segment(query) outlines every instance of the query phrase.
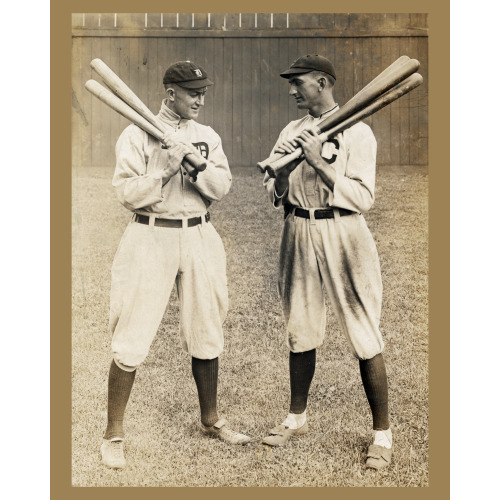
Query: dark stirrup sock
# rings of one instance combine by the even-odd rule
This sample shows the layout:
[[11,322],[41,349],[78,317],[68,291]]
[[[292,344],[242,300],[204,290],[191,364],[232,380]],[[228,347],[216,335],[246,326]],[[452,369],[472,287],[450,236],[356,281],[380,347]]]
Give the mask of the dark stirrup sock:
[[384,359],[381,353],[368,360],[359,360],[360,370],[362,380],[364,388],[372,413],[374,430],[387,430],[390,426],[389,422],[388,403],[388,387],[386,371]]
[[198,395],[201,413],[201,422],[206,426],[212,426],[218,421],[217,406],[217,394],[218,372],[218,358],[208,360],[200,359],[192,357],[192,371],[198,391]]
[[316,358],[316,348],[305,352],[297,353],[290,351],[289,359],[290,381],[291,396],[290,413],[298,414],[303,413],[306,409],[309,390],[315,372]]
[[123,370],[117,366],[113,359],[110,368],[108,382],[108,419],[107,428],[104,435],[104,439],[120,438],[124,438],[123,422],[125,410],[132,388],[135,378],[136,370],[131,372]]

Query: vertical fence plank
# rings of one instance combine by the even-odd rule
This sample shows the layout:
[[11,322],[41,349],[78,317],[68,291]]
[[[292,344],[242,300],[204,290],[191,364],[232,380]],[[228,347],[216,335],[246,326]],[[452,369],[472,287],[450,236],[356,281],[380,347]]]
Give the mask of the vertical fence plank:
[[279,39],[271,38],[270,41],[270,49],[269,58],[270,76],[269,109],[269,122],[270,132],[272,136],[277,138],[279,133],[283,127],[282,123],[285,121],[280,116],[279,100],[280,102],[280,94],[285,90],[286,81],[278,75],[281,71],[281,63],[279,55]]
[[224,117],[222,135],[224,145],[224,149],[229,160],[230,167],[232,165],[233,151],[233,114],[232,110],[233,92],[233,66],[232,62],[233,58],[233,46],[230,39],[223,39],[224,50],[223,73],[225,78],[224,81],[224,99],[222,105],[222,112]]
[[245,166],[252,166],[252,160],[253,138],[251,134],[252,131],[251,116],[253,112],[252,105],[252,94],[253,90],[252,85],[251,69],[252,45],[253,40],[248,38],[240,38],[238,41],[241,48],[241,62],[242,84],[242,92],[241,127],[242,137],[241,164]]
[[217,114],[213,97],[214,87],[220,83],[218,81],[221,76],[222,70],[215,70],[215,59],[217,55],[215,49],[215,39],[212,38],[204,40],[205,53],[204,54],[203,59],[200,63],[207,73],[210,79],[215,84],[208,89],[208,98],[205,99],[205,117],[204,124],[214,124],[215,115]]
[[419,71],[423,78],[423,83],[415,90],[416,94],[414,102],[418,110],[418,140],[415,155],[411,160],[416,164],[421,164],[426,165],[428,162],[428,131],[427,127],[428,121],[428,68],[427,64],[428,60],[428,42],[426,38],[417,39],[417,57],[421,64]]
[[[225,115],[223,112],[222,104],[225,100],[224,89],[225,91],[225,80],[226,76],[224,72],[224,56],[223,39],[218,38],[213,40],[213,62],[212,71],[214,84],[209,91],[208,99],[212,101],[213,117],[213,122],[212,126],[219,135],[223,136],[223,124],[225,120]],[[222,137],[223,148],[225,153],[227,154],[225,145],[226,141],[226,138]]]
[[232,163],[235,165],[241,165],[242,135],[242,99],[243,95],[242,90],[242,49],[238,39],[231,39],[232,51],[233,79],[233,87],[232,91],[233,99],[232,105],[233,137]]
[[336,52],[339,63],[337,71],[336,71],[340,89],[340,95],[337,95],[340,104],[343,105],[353,96],[354,82],[354,42],[352,38],[346,38],[341,41],[340,51]]
[[265,158],[274,145],[278,135],[275,130],[270,130],[270,111],[271,77],[272,79],[270,61],[271,57],[270,40],[269,38],[261,38],[261,95],[260,126],[262,145],[265,151],[264,156]]
[[[419,123],[418,114],[418,103],[421,86],[414,90],[407,96],[409,100],[409,158],[411,163],[416,160],[416,156],[418,137],[418,127]],[[416,40],[409,40],[409,56],[412,58],[417,58],[417,45]]]
[[147,39],[147,45],[146,49],[147,59],[145,67],[146,69],[148,86],[147,91],[147,102],[146,104],[151,111],[155,114],[159,111],[160,106],[160,102],[158,94],[159,85],[161,82],[162,74],[159,74],[158,67],[158,38]]
[[252,152],[251,161],[253,167],[259,161],[266,156],[262,149],[262,142],[259,140],[261,136],[260,123],[260,113],[262,108],[261,99],[261,63],[260,38],[253,38],[251,41],[251,112],[249,119],[251,124],[250,136],[252,140],[250,146]]
[[358,38],[353,40],[353,87],[352,91],[351,96],[353,95],[361,89],[363,85],[363,72],[364,68],[363,61],[364,47],[362,38]]

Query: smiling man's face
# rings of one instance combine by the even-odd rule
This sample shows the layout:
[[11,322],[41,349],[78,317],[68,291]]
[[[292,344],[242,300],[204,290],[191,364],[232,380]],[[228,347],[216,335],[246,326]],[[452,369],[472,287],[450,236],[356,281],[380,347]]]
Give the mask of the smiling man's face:
[[175,89],[174,98],[171,105],[171,109],[184,119],[194,119],[198,118],[200,108],[204,105],[204,98],[208,87],[204,87],[196,89],[188,89],[180,87],[176,84]]

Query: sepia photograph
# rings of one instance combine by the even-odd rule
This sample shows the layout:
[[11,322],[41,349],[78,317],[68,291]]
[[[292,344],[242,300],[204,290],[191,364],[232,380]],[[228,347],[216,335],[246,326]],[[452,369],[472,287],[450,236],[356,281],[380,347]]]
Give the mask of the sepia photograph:
[[71,155],[71,483],[72,487],[429,487],[429,13],[417,11],[409,13],[282,12],[278,13],[113,13],[73,12],[71,16]]

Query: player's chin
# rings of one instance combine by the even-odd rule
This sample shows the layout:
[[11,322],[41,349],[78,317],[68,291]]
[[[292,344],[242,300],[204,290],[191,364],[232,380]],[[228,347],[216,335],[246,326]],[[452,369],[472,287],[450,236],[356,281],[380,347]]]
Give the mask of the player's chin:
[[191,109],[189,113],[190,117],[193,119],[198,117],[200,109],[198,108],[196,109]]

